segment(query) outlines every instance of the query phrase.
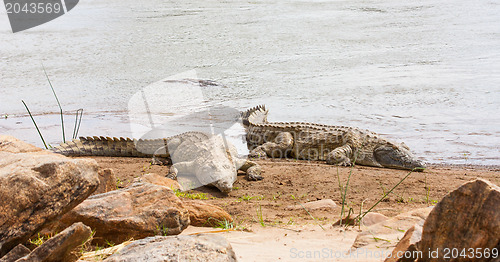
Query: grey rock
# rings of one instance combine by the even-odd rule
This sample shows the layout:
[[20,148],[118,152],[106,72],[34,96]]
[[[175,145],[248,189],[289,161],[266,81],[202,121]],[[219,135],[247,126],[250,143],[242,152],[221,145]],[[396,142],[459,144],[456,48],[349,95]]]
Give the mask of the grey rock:
[[170,261],[174,262],[181,261],[237,261],[236,256],[229,242],[224,237],[211,234],[200,234],[198,235],[190,235],[159,237],[151,237],[136,241],[122,249],[119,253],[114,254],[105,260],[107,262],[141,262]]

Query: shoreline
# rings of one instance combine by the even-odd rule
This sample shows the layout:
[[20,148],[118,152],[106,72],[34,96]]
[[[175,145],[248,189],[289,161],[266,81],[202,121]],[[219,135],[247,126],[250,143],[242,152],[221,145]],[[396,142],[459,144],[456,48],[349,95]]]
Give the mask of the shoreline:
[[[100,112],[84,113],[79,132],[79,136],[99,136],[122,137],[132,137],[131,125],[126,111],[113,111],[110,116],[107,111]],[[438,167],[445,167],[472,168],[498,170],[500,169],[500,158],[480,158],[463,152],[458,148],[453,149],[451,148],[440,151],[433,151],[428,155],[424,147],[417,150],[412,148],[412,152],[421,160],[427,164]],[[22,138],[22,140],[43,148],[39,135],[33,125],[32,121],[28,115],[20,116],[8,116],[8,118],[0,117],[0,133],[14,136]],[[53,145],[58,145],[62,140],[59,114],[51,113],[42,113],[33,115],[46,141]],[[64,114],[67,134],[72,134],[75,114]],[[406,143],[405,139],[395,139],[391,136],[385,135],[384,136],[397,141]],[[189,131],[189,127],[184,127],[179,133]],[[471,147],[470,151],[477,151],[480,147]],[[67,140],[72,140],[68,135]],[[444,155],[439,157],[434,157],[437,155]],[[446,158],[448,162],[442,160]],[[454,157],[445,157],[449,155]],[[484,152],[488,151],[484,148]]]

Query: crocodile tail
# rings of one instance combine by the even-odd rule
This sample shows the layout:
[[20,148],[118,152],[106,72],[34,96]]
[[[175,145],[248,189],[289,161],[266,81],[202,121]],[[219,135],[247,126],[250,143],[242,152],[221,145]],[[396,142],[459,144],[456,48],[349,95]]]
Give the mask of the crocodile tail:
[[265,105],[261,105],[254,107],[242,112],[241,114],[242,122],[244,126],[249,126],[250,124],[267,123],[268,121],[267,122],[268,109],[266,109]]
[[80,137],[79,139],[75,139],[69,142],[63,143],[58,146],[51,149],[52,152],[68,156],[99,156],[122,157],[148,157],[153,156],[157,151],[161,157],[166,154],[161,150],[156,150],[164,147],[165,144],[163,139],[146,140],[133,140],[129,138],[121,138],[99,137],[95,136],[93,137]]

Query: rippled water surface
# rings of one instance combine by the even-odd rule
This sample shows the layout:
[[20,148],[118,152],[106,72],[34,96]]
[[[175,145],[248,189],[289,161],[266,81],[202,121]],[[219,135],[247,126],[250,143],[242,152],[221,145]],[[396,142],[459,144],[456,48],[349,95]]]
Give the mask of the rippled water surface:
[[[9,116],[0,120],[0,132],[16,135],[29,142],[41,144],[20,100],[24,99],[34,113],[48,141],[54,143],[60,140],[58,109],[42,69],[43,64],[52,81],[64,109],[72,113],[79,108],[86,109],[80,135],[126,136],[131,134],[128,113],[128,103],[135,93],[149,85],[170,76],[191,70],[198,78],[214,80],[227,86],[204,90],[202,97],[193,96],[192,111],[217,103],[241,109],[259,104],[269,105],[271,121],[306,121],[366,128],[399,141],[405,141],[420,158],[430,162],[485,164],[500,165],[500,5],[497,1],[262,1],[99,1],[81,1],[69,14],[36,28],[12,34],[4,8],[0,10],[0,114]],[[163,105],[165,117],[177,115],[171,103]],[[74,116],[67,115],[67,132],[71,133]]]

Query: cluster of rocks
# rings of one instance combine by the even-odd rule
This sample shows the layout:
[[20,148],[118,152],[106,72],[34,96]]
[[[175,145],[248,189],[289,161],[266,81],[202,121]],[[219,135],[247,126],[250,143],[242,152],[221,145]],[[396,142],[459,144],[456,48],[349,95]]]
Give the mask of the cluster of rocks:
[[[212,235],[178,236],[188,225],[201,226],[211,226],[222,221],[232,222],[232,217],[219,207],[199,201],[178,198],[173,190],[180,187],[176,182],[154,174],[144,176],[125,188],[117,189],[113,172],[109,169],[100,169],[93,159],[72,159],[46,151],[11,137],[0,135],[0,262],[15,261],[75,261],[79,259],[81,246],[85,243],[100,244],[111,243],[118,244],[131,239],[139,239],[123,249],[120,253],[106,259],[110,261],[177,261],[184,258],[195,261],[235,261],[235,255],[230,245],[224,238]],[[37,234],[53,236],[35,248],[29,249],[27,243]]]
[[406,262],[455,261],[485,261],[500,262],[500,187],[486,180],[479,179],[466,183],[448,194],[434,207],[424,208],[401,214],[366,227],[357,237],[350,252],[356,252],[358,248],[385,250],[393,251],[388,253],[384,262]]

